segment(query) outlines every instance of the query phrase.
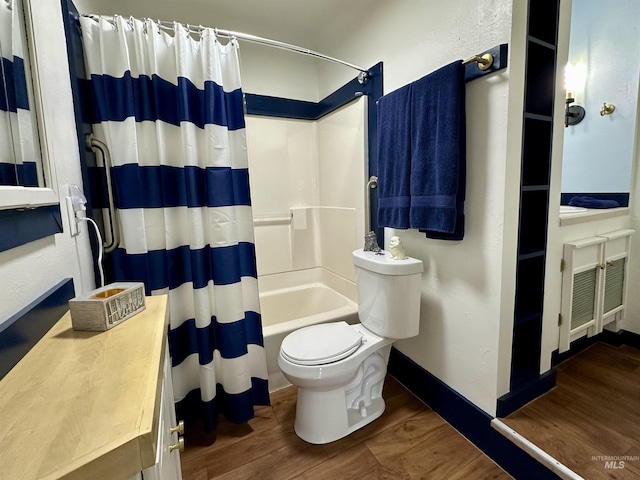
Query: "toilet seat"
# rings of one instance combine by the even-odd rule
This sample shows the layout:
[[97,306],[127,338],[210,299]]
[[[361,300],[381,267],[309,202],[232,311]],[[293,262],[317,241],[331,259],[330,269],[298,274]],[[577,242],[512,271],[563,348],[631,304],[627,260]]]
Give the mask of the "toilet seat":
[[351,355],[361,346],[363,338],[361,333],[352,328],[345,322],[334,322],[315,325],[303,328],[293,332],[284,339],[281,346],[281,353],[284,358],[294,364],[311,366],[320,365],[336,362]]

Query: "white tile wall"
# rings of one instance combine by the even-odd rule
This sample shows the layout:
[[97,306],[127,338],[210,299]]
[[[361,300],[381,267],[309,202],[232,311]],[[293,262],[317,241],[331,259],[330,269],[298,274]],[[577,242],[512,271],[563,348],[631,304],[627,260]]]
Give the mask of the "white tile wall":
[[350,281],[355,281],[350,252],[359,247],[364,234],[364,195],[366,156],[365,99],[361,99],[315,122],[252,116],[247,116],[247,136],[252,200],[254,218],[263,220],[275,217],[286,217],[294,211],[296,216],[290,225],[255,225],[256,254],[259,276],[322,267]]

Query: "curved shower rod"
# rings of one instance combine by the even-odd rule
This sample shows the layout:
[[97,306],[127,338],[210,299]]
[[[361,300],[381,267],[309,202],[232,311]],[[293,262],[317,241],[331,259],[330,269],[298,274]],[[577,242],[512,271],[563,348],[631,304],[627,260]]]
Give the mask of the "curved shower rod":
[[[351,63],[305,48],[290,44],[245,33],[215,28],[212,28],[217,35],[228,38],[234,38],[254,43],[262,44],[318,58],[340,64],[359,71],[358,80],[362,84],[371,76],[368,70]],[[167,21],[148,19],[156,22],[163,29],[173,31],[175,23],[179,23],[191,33],[200,34],[206,27]],[[118,15],[112,16],[107,16],[92,14],[81,14],[82,16],[92,18],[101,18],[113,22]]]

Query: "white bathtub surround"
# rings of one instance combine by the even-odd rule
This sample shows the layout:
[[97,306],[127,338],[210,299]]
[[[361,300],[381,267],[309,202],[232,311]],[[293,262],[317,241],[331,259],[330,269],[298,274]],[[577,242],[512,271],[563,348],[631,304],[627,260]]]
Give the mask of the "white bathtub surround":
[[267,359],[269,386],[271,392],[287,387],[291,384],[283,375],[278,365],[278,355],[282,341],[289,333],[306,326],[337,321],[344,321],[350,324],[358,322],[355,285],[341,277],[322,268],[304,270],[268,275],[259,278],[261,310],[265,352]]
[[[365,99],[359,99],[316,121],[307,121],[268,117],[247,116],[247,137],[258,271],[260,276],[311,268],[322,267],[353,281],[353,276],[350,258],[351,251],[360,247],[364,233],[364,188],[366,164]],[[288,218],[288,222],[271,220]]]

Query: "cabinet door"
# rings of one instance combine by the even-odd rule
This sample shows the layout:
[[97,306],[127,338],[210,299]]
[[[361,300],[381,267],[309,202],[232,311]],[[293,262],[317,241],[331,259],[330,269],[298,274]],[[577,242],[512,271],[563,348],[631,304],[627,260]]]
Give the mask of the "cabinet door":
[[626,301],[626,288],[628,276],[628,264],[630,241],[631,235],[635,230],[625,229],[602,235],[606,240],[604,251],[604,278],[601,320],[598,328],[598,332],[602,331],[604,326],[615,321],[613,329],[617,331],[621,327],[620,323],[623,318]]
[[602,278],[604,265],[602,261],[604,245],[607,239],[603,237],[592,237],[587,239],[566,243],[564,247],[564,260],[565,264],[562,283],[562,302],[559,347],[559,354],[569,350],[570,342],[584,335],[592,336],[597,333],[599,312],[601,308]]
[[179,449],[171,447],[178,444],[179,436],[177,432],[171,433],[171,428],[176,425],[176,421],[172,383],[171,370],[167,347],[167,353],[165,357],[161,404],[160,409],[157,452],[155,465],[144,470],[142,474],[144,480],[182,480]]

